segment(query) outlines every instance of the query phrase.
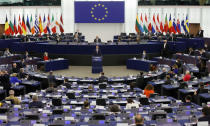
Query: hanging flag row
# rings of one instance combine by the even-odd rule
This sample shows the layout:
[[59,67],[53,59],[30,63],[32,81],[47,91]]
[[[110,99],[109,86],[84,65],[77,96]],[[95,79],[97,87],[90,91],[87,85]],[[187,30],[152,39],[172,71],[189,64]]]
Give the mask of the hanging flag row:
[[155,15],[155,14],[153,15],[152,22],[150,21],[148,21],[146,13],[144,19],[143,18],[142,13],[140,16],[140,21],[137,13],[136,19],[136,22],[135,29],[138,34],[138,32],[145,33],[149,33],[147,32],[156,33],[172,33],[176,34],[185,33],[189,33],[189,24],[188,15],[186,15],[186,19],[185,20],[183,19],[181,23],[178,17],[176,21],[175,17],[172,22],[171,13],[168,21],[167,13],[165,17],[165,22],[159,20],[159,14]]
[[47,34],[52,34],[60,32],[60,33],[64,33],[63,19],[61,14],[60,18],[59,22],[58,20],[57,22],[52,14],[51,20],[49,15],[49,13],[47,17],[46,18],[45,14],[43,20],[42,20],[40,15],[38,18],[36,14],[33,22],[33,20],[32,14],[30,18],[27,14],[27,18],[26,21],[24,16],[22,16],[22,19],[20,15],[19,14],[18,24],[16,24],[16,18],[14,14],[14,20],[12,23],[11,19],[9,22],[6,14],[5,27],[5,35],[29,35],[40,34],[38,35]]

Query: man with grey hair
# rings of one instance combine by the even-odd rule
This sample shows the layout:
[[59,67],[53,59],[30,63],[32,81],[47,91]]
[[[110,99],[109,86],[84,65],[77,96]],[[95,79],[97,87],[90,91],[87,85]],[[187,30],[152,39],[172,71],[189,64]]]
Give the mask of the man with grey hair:
[[37,95],[33,95],[32,97],[32,101],[29,105],[29,108],[43,108],[43,106],[44,106],[42,102],[38,100],[38,96]]

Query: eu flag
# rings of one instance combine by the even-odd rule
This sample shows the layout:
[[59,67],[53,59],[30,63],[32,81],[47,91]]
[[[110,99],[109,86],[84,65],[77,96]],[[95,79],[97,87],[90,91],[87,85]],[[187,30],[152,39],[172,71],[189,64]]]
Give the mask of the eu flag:
[[124,23],[124,12],[125,8],[124,5],[124,1],[101,1],[97,2],[93,1],[86,2],[82,1],[76,1],[75,4],[75,23]]

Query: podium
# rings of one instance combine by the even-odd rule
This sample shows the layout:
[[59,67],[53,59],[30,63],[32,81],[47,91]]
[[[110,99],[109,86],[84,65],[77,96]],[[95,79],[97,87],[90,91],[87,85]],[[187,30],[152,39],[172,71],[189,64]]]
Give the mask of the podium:
[[92,56],[92,73],[99,73],[103,71],[103,68],[102,57],[98,56]]

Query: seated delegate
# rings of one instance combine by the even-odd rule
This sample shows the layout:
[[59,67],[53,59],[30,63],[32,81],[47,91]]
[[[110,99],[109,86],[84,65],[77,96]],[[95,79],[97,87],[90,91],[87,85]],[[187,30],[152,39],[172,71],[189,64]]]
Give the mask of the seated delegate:
[[151,94],[152,94],[156,93],[154,91],[154,86],[150,84],[147,84],[144,90],[144,93],[142,94],[146,95],[147,98],[149,98]]
[[12,55],[9,50],[9,48],[5,48],[7,49],[5,50],[3,56],[12,56]]
[[16,97],[15,98],[15,94],[14,90],[10,90],[9,92],[9,96],[5,98],[7,99],[4,100],[13,100],[11,101],[12,103],[13,104],[18,104],[16,105],[20,104],[20,100]]
[[49,53],[45,52],[43,58],[44,62],[45,61],[49,60],[48,54]]

